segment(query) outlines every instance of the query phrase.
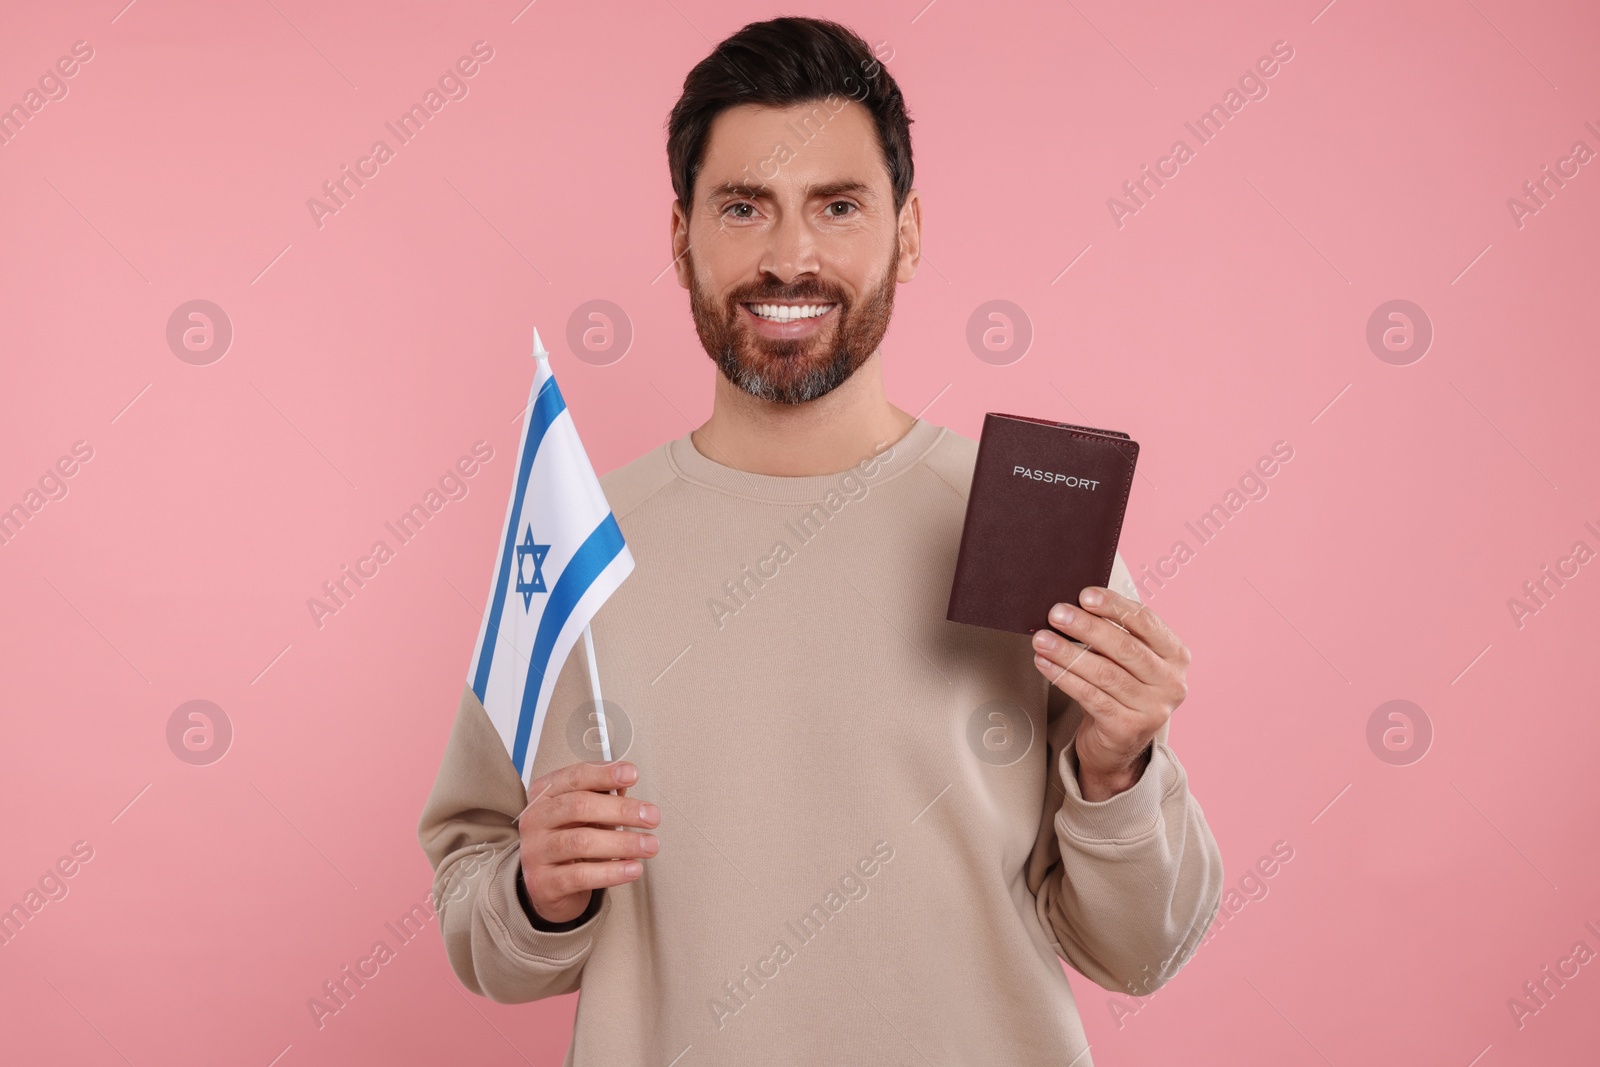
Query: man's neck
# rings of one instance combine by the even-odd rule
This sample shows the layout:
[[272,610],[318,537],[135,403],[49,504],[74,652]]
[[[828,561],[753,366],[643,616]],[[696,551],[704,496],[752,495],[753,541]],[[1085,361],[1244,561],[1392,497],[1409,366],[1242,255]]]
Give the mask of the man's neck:
[[880,352],[875,352],[841,385],[818,399],[799,405],[780,404],[756,398],[736,388],[718,373],[712,416],[690,436],[697,450],[713,461],[755,474],[781,476],[810,476],[840,473],[899,441],[911,428],[916,418],[888,402],[882,386]]

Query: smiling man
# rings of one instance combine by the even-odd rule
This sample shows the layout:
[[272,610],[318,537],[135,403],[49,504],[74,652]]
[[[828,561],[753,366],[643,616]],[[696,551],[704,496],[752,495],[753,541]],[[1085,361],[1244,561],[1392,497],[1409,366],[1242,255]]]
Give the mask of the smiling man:
[[520,1002],[582,990],[566,1064],[1092,1064],[1062,959],[1104,988],[1142,997],[1170,979],[1198,945],[1218,905],[1223,877],[1218,849],[1168,740],[1169,717],[1186,695],[1187,648],[1138,598],[1120,555],[1109,585],[1055,607],[1033,638],[946,621],[945,614],[977,443],[888,402],[880,363],[897,285],[912,281],[921,258],[921,203],[913,187],[909,119],[899,88],[862,39],[832,22],[786,17],[744,27],[692,70],[668,122],[672,248],[700,340],[719,371],[710,419],[601,479],[637,568],[592,620],[616,762],[599,763],[585,660],[574,654],[561,668],[527,786],[471,688],[466,688],[421,825],[449,958],[464,985],[499,1002]]

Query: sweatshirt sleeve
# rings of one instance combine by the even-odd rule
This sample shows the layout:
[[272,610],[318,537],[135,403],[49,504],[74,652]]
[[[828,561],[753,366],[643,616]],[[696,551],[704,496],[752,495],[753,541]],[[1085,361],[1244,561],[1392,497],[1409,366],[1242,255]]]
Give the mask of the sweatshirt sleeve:
[[[533,926],[519,891],[520,835],[514,820],[527,804],[527,792],[494,725],[470,686],[465,686],[437,777],[417,827],[419,840],[435,872],[433,893],[441,930],[453,970],[466,987],[499,1003],[526,1002],[579,989],[583,967],[611,903],[602,889],[581,922],[540,929]],[[552,697],[531,778],[580,759],[565,750],[565,725],[574,692],[564,671]]]
[[[1220,852],[1197,801],[1188,791],[1185,771],[1167,743],[1168,723],[1157,734],[1148,764],[1134,787],[1104,801],[1085,801],[1078,784],[1076,755],[1072,740],[1084,712],[1076,701],[1051,685],[1047,734],[1050,775],[1038,839],[1029,861],[1028,879],[1044,929],[1054,934],[1056,952],[1082,974],[1104,988],[1135,996],[1145,996],[1171,979],[1199,945],[1219,905],[1223,878]],[[1138,599],[1131,576],[1118,554],[1110,585],[1116,592]]]

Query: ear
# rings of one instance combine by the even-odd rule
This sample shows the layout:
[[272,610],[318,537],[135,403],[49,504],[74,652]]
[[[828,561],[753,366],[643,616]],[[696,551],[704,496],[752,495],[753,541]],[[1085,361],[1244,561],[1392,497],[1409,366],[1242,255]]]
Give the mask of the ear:
[[897,269],[897,281],[908,282],[913,279],[920,261],[921,235],[920,200],[917,190],[912,188],[900,213],[898,227],[900,246],[900,256]]
[[685,254],[689,246],[688,220],[680,203],[674,198],[671,207],[671,235],[670,240],[673,257],[673,265],[679,285],[685,289],[691,288],[691,273],[692,267],[689,256]]

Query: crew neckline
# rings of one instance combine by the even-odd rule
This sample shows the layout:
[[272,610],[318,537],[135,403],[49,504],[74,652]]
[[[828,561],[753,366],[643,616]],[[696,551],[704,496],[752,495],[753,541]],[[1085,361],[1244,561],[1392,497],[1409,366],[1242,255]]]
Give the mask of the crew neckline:
[[716,461],[700,453],[688,433],[668,443],[666,457],[674,472],[687,481],[734,496],[774,503],[810,503],[824,500],[830,491],[841,491],[841,480],[853,472],[867,484],[875,486],[902,473],[919,462],[944,435],[946,428],[918,418],[900,440],[884,450],[869,475],[861,466],[871,460],[871,456],[844,470],[828,474],[801,476],[780,476],[751,473]]

